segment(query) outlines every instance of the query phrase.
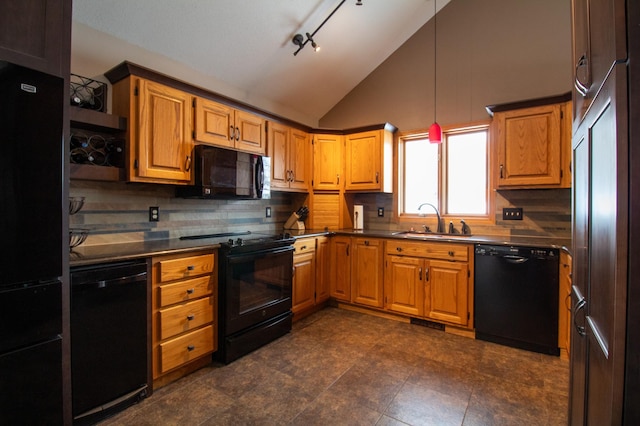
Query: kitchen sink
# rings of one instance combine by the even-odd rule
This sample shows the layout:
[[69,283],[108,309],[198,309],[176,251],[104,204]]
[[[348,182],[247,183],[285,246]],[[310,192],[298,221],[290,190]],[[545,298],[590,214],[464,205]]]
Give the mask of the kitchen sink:
[[414,231],[411,230],[407,231],[400,231],[391,233],[394,236],[400,236],[405,238],[426,239],[463,239],[471,237],[471,234],[459,234],[439,233],[420,231]]

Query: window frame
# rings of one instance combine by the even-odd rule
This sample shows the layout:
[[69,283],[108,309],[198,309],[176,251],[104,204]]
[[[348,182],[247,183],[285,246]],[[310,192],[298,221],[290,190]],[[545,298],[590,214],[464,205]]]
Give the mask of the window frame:
[[[471,215],[450,214],[445,211],[441,211],[441,218],[445,224],[451,221],[465,220],[466,224],[489,225],[495,224],[495,190],[493,166],[494,162],[494,139],[492,130],[491,121],[486,120],[471,123],[442,126],[443,142],[438,149],[438,184],[438,206],[446,206],[446,178],[447,174],[446,141],[448,136],[463,133],[469,133],[480,130],[487,130],[487,177],[487,191],[486,195],[487,211],[486,215]],[[395,149],[396,153],[397,178],[395,188],[394,207],[399,223],[413,224],[423,219],[424,215],[404,212],[403,192],[405,177],[405,166],[403,145],[405,140],[428,139],[428,129],[418,129],[414,130],[399,132]],[[426,215],[431,215],[430,210]]]

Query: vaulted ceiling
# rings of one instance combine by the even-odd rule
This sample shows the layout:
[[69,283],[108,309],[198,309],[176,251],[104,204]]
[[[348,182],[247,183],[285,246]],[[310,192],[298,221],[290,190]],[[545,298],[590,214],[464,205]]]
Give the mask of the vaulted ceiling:
[[[355,0],[232,0],[73,0],[74,23],[175,61],[217,83],[210,85],[232,96],[239,91],[244,94],[242,101],[260,107],[267,102],[298,112],[300,117],[308,117],[310,121],[317,121],[433,16],[435,0],[361,0],[362,5],[357,5]],[[313,37],[321,49],[315,53],[310,43],[294,57],[297,47],[291,39],[296,34],[313,33],[338,6],[340,7]],[[83,41],[75,38],[83,36],[74,27],[74,47]],[[438,11],[450,0],[437,0]],[[129,57],[121,57],[144,66],[151,66]]]

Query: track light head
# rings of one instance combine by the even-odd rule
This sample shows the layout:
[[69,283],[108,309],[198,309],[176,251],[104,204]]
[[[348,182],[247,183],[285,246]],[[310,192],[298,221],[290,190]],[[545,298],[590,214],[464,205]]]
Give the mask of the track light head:
[[361,0],[357,0],[356,2],[356,6],[362,6],[362,2]]
[[300,34],[296,34],[292,39],[293,44],[297,45],[300,48],[302,48],[304,40],[303,36]]

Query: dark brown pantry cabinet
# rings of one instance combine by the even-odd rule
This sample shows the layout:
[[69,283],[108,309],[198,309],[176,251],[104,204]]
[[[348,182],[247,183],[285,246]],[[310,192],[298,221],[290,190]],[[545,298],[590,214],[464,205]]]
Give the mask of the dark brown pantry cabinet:
[[640,57],[640,3],[629,0],[573,0],[573,28],[575,68],[573,98],[575,110],[573,132],[573,264],[570,399],[569,421],[571,425],[640,424],[640,334],[636,331],[640,320],[640,266],[636,260],[640,251],[640,149],[638,135],[640,128],[640,77],[637,61]]

